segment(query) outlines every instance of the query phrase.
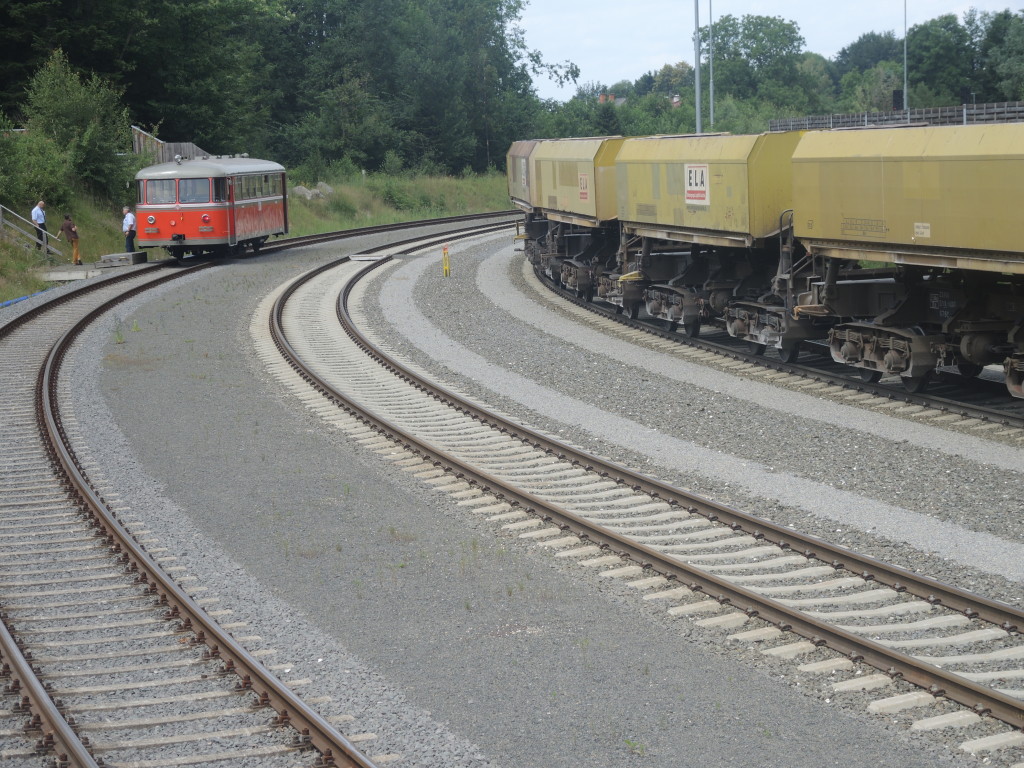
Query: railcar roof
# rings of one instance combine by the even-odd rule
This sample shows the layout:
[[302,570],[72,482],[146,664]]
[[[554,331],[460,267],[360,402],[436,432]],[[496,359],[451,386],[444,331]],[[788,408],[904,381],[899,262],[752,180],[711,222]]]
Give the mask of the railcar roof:
[[209,157],[208,158],[190,159],[174,162],[163,163],[143,168],[135,176],[136,180],[153,179],[217,177],[229,176],[242,173],[261,173],[284,172],[284,167],[276,162],[252,158],[232,157],[219,158]]

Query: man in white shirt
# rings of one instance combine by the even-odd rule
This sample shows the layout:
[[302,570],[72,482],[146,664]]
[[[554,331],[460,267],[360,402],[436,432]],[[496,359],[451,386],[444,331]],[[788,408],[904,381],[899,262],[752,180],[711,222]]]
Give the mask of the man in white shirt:
[[37,236],[37,250],[41,250],[46,243],[46,236],[47,232],[45,224],[45,202],[41,199],[32,210],[31,215],[31,219],[35,227]]
[[134,242],[136,234],[136,219],[130,208],[126,206],[123,209],[124,217],[122,225],[123,232],[125,236],[125,252],[130,253],[135,251]]

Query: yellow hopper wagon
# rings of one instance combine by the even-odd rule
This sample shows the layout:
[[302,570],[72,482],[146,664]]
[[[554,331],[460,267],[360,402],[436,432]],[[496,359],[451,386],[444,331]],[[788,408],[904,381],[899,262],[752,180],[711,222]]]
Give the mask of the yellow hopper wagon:
[[965,376],[975,376],[987,365],[1002,363],[1009,391],[1021,398],[1024,359],[1024,241],[1020,234],[1020,203],[1024,198],[1024,124],[1012,123],[815,132],[806,134],[793,155],[795,233],[811,255],[837,263],[882,263],[891,270],[891,278],[866,281],[843,281],[834,269],[803,298],[797,313],[830,316],[836,320],[828,339],[834,359],[859,368],[864,379],[873,380],[885,374],[899,374],[909,391],[920,391],[937,369],[953,368]]

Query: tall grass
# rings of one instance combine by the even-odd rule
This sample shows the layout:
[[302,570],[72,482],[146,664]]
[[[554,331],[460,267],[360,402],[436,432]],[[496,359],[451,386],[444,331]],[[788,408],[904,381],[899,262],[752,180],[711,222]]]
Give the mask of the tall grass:
[[47,225],[50,243],[62,252],[62,256],[53,255],[48,259],[35,249],[33,240],[27,247],[14,240],[0,237],[0,302],[27,295],[42,290],[50,285],[43,276],[48,269],[70,265],[72,249],[68,242],[55,240],[65,214],[70,214],[78,229],[80,254],[83,262],[95,262],[107,254],[124,252],[124,240],[121,231],[122,214],[119,207],[87,195],[73,195],[71,204],[62,210],[50,206],[47,211]]
[[[429,176],[401,173],[394,175],[354,173],[337,175],[326,182],[332,191],[309,201],[294,193],[289,196],[290,233],[294,235],[312,234],[414,220],[509,209],[505,176],[497,172],[459,177]],[[97,261],[105,255],[123,252],[124,242],[120,227],[122,216],[118,206],[88,197],[74,196],[68,210],[48,210],[48,229],[56,234],[65,213],[70,213],[78,227],[82,260],[87,263]],[[48,286],[42,275],[48,266],[33,247],[29,249],[0,240],[0,302],[34,293]],[[70,264],[70,245],[57,243],[65,254],[57,266]],[[162,252],[150,252],[149,259],[162,258]]]
[[365,176],[354,174],[326,182],[332,191],[309,201],[293,193],[289,199],[289,216],[292,234],[301,235],[408,221],[506,209],[510,208],[505,175],[494,172],[483,175],[452,177],[372,174]]

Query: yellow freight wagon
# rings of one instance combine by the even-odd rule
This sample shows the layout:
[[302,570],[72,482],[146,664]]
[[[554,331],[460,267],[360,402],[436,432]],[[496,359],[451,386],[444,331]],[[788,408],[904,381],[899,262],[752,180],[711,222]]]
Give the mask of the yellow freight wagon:
[[1024,241],[1021,237],[1021,202],[1024,198],[1024,123],[814,132],[806,134],[793,156],[795,235],[814,253],[835,258],[875,260],[901,264],[1024,274]]
[[616,219],[615,165],[616,157],[624,141],[621,137],[544,140],[535,147],[531,155],[535,199],[550,221],[572,224],[588,227],[597,226]]
[[509,197],[514,205],[524,211],[531,212],[540,206],[531,182],[532,176],[531,155],[541,140],[525,140],[513,142],[507,154],[506,161]]
[[618,215],[627,232],[651,238],[716,246],[759,247],[765,239],[779,233],[780,213],[792,207],[792,193],[790,160],[802,134],[796,131],[761,135],[686,135],[637,138],[625,141],[617,160]]

